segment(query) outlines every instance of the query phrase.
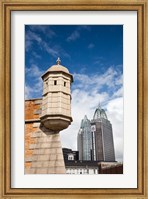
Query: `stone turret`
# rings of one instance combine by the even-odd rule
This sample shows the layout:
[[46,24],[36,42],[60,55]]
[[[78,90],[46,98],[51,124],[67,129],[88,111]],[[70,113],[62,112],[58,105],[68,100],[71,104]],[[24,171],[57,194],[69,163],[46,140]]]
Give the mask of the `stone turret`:
[[66,128],[70,125],[72,121],[71,112],[71,93],[70,88],[71,84],[73,81],[73,77],[69,72],[67,68],[61,65],[61,62],[59,57],[57,60],[57,64],[52,66],[42,75],[43,83],[43,96],[42,109],[42,113],[40,118],[43,125],[50,130],[55,131],[55,132],[60,131]]
[[73,78],[66,67],[60,65],[61,62],[59,58],[57,60],[57,64],[52,66],[42,75],[43,83],[43,95],[42,99],[38,100],[30,100],[25,102],[26,108],[26,112],[25,127],[26,131],[25,136],[25,174],[65,174],[65,167],[62,150],[60,135],[60,131],[66,128],[70,125],[72,121],[71,112],[71,93],[70,88]]

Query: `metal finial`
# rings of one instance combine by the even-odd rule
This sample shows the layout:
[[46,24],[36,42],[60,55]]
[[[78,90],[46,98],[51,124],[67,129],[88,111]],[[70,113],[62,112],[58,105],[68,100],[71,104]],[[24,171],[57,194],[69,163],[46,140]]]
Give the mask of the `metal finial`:
[[98,107],[101,108],[101,104],[99,99]]
[[61,61],[59,57],[58,58],[56,62],[58,66],[59,64],[60,66]]

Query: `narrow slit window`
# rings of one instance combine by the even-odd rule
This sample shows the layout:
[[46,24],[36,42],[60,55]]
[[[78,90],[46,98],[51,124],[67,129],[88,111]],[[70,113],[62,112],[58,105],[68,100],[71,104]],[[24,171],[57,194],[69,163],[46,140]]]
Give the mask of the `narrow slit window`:
[[64,87],[66,87],[66,82],[64,82]]
[[57,80],[54,80],[54,85],[57,85]]

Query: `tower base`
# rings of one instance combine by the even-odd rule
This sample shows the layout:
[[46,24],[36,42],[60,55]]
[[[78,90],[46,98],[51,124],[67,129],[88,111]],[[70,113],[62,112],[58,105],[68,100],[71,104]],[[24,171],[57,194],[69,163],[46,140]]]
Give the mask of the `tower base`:
[[41,127],[40,122],[32,123],[26,125],[25,146],[25,174],[65,174],[65,165],[63,157],[62,149],[59,132],[52,132],[45,128],[46,127]]

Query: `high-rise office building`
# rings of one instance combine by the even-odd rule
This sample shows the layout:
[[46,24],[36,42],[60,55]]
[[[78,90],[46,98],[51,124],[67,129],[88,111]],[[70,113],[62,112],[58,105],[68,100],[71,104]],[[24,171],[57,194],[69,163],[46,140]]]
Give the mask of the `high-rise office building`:
[[105,161],[107,162],[110,161],[115,161],[115,157],[114,144],[113,137],[112,126],[110,122],[107,117],[105,110],[101,108],[100,104],[96,110],[95,110],[93,118],[91,121],[85,116],[81,123],[80,129],[78,133],[77,141],[79,154],[79,159],[82,160]]
[[79,154],[79,160],[91,160],[92,158],[92,139],[91,126],[90,121],[87,117],[86,114],[84,118],[81,122],[81,124],[80,129],[78,133],[77,142]]
[[104,161],[115,161],[115,157],[114,146],[113,137],[112,126],[110,122],[107,117],[105,110],[101,108],[100,104],[99,106],[95,111],[93,118],[93,120],[91,120],[91,125],[93,148],[93,160]]

